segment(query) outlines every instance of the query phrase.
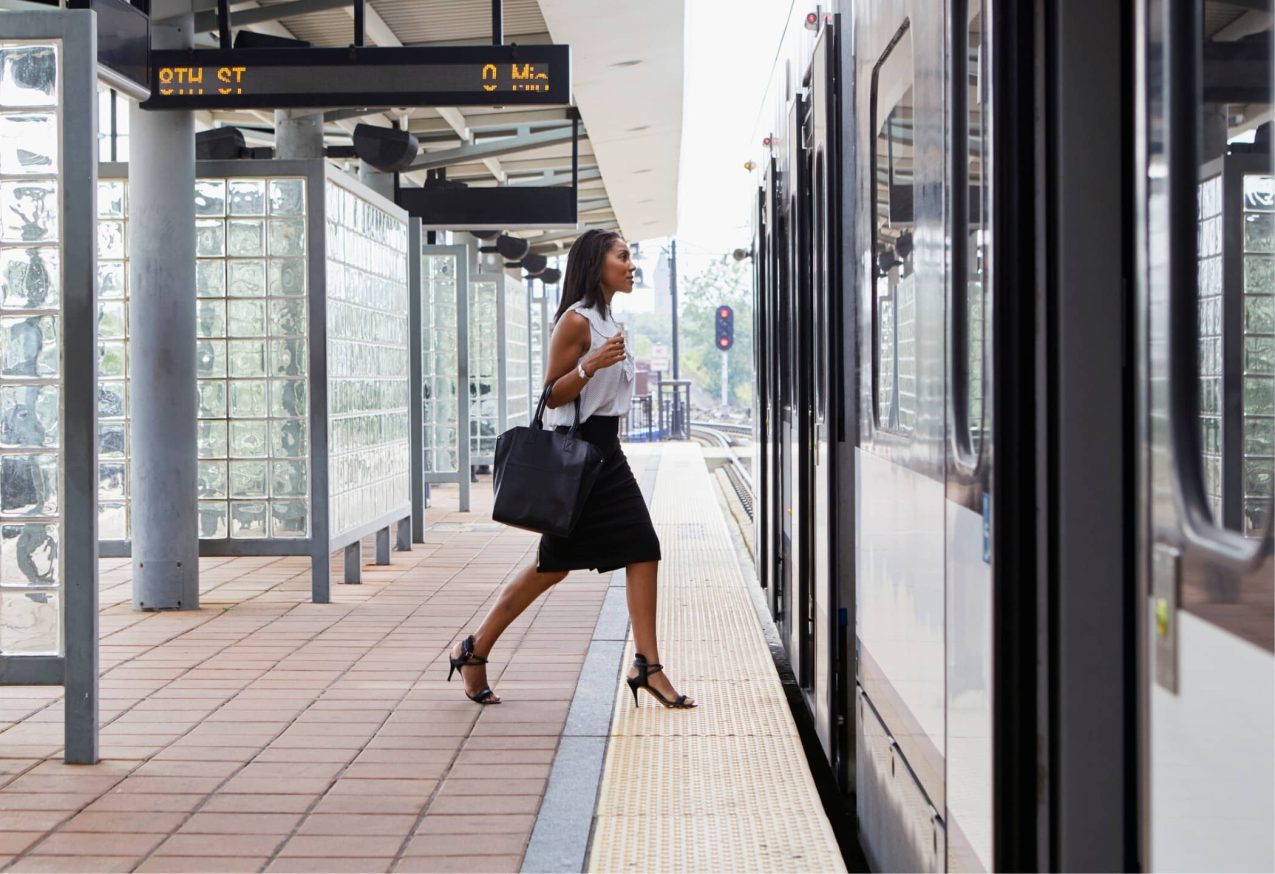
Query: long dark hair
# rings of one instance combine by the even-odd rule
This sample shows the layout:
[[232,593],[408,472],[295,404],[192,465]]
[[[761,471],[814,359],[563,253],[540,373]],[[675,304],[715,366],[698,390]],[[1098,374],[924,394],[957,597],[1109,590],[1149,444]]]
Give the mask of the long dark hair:
[[598,311],[603,316],[607,315],[607,303],[601,284],[602,273],[607,255],[614,244],[623,239],[617,231],[590,229],[576,239],[570,250],[562,286],[563,291],[560,305],[554,317],[555,324],[574,305],[579,302]]

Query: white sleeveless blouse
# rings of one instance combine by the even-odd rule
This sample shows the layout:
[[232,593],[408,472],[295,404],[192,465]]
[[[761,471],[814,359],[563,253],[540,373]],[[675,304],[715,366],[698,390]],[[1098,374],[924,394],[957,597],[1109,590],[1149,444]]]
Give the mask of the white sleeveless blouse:
[[[634,393],[634,357],[627,347],[624,360],[608,367],[599,369],[586,384],[580,395],[580,423],[592,416],[620,416],[627,413]],[[589,321],[591,338],[589,350],[578,360],[579,364],[609,339],[620,332],[619,326],[608,316],[604,316],[592,307],[577,302],[567,310],[577,312]],[[543,422],[546,428],[572,424],[574,420],[574,402],[569,402],[555,409],[546,409]]]

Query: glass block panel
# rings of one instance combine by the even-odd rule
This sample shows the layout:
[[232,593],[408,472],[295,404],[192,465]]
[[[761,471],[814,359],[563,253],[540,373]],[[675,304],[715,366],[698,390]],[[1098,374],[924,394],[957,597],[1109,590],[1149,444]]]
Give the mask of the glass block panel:
[[223,501],[200,501],[198,509],[199,519],[199,539],[225,539],[228,535],[228,504]]
[[100,459],[121,459],[125,457],[126,441],[126,433],[124,424],[104,424],[99,424],[98,454]]
[[35,455],[7,455],[0,457],[0,512],[7,516],[21,515],[32,516],[56,516],[58,512],[58,487],[59,473],[58,456],[49,454]]
[[7,522],[0,525],[0,586],[57,586],[59,582],[59,526],[55,523],[34,522],[24,523]]
[[266,497],[268,492],[267,481],[267,463],[263,461],[233,461],[229,463],[230,485],[230,498],[249,498]]
[[261,340],[230,340],[228,344],[229,375],[233,378],[264,376],[266,372],[265,361],[265,350],[266,342]]
[[59,170],[58,119],[55,112],[32,112],[17,114],[0,114],[0,173],[5,176],[46,175],[56,174]]
[[227,253],[231,258],[246,257],[261,257],[265,255],[265,245],[264,220],[256,219],[233,219],[227,222]]
[[123,342],[101,342],[98,346],[98,359],[99,377],[103,379],[121,379],[125,377],[127,372],[127,345]]
[[308,420],[276,420],[271,423],[271,456],[278,458],[298,458],[305,457],[308,453]]
[[56,107],[58,97],[57,74],[57,49],[54,45],[32,44],[0,46],[0,107]]
[[1267,213],[1249,213],[1244,216],[1244,248],[1246,252],[1269,253],[1275,250],[1275,215]]
[[269,254],[276,258],[299,257],[305,255],[305,221],[299,218],[293,219],[276,218],[269,222]]
[[271,501],[270,506],[271,513],[270,528],[270,536],[278,538],[302,538],[306,536],[308,531],[308,512],[306,503],[302,501]]
[[128,513],[127,506],[121,502],[98,501],[98,536],[101,541],[124,540],[128,538]]
[[225,417],[227,409],[227,400],[226,383],[221,380],[199,380],[197,384],[198,397],[197,408],[197,415],[201,418],[220,418]]
[[249,337],[266,336],[266,305],[264,300],[230,300],[227,305],[227,326],[229,335],[236,337]]
[[200,462],[198,466],[198,478],[197,489],[198,497],[202,499],[225,498],[228,494],[228,485],[227,464],[223,462]]
[[221,419],[199,422],[197,428],[197,443],[198,457],[202,459],[225,459],[228,455],[227,422]]
[[275,216],[292,215],[305,216],[305,179],[270,179],[270,214]]
[[280,296],[300,296],[306,293],[306,272],[304,259],[298,258],[271,258],[269,262],[269,288],[270,294]]
[[[9,449],[28,448],[56,448],[59,441],[59,390],[57,386],[1,385],[0,390],[0,447]],[[5,488],[0,482],[0,493]]]
[[126,413],[127,408],[126,391],[126,386],[124,382],[99,383],[98,392],[98,414],[100,418],[114,418],[123,417]]
[[230,406],[229,411],[231,418],[265,418],[267,414],[267,383],[263,380],[231,380],[230,385]]
[[124,219],[126,215],[125,208],[127,184],[121,180],[99,180],[97,191],[97,214],[99,218],[109,219],[114,218]]
[[227,373],[227,352],[226,341],[220,340],[199,340],[196,345],[197,376],[204,378],[225,377]]
[[225,245],[225,228],[224,221],[219,219],[197,219],[196,224],[196,256],[202,258],[220,258],[226,254]]
[[0,181],[0,241],[7,243],[23,243],[56,242],[59,238],[59,218],[58,185],[56,181],[30,180],[26,181]]
[[100,220],[97,224],[97,257],[101,259],[111,259],[122,260],[126,257],[125,230],[124,222],[115,220]]
[[235,538],[265,538],[267,534],[267,519],[268,505],[264,502],[231,502],[230,507],[230,537]]
[[208,179],[202,178],[196,180],[195,191],[195,212],[198,217],[217,217],[224,216],[226,212],[226,185],[224,179]]
[[273,340],[270,344],[270,374],[274,376],[304,376],[308,371],[308,366],[306,354],[306,342],[302,340]]
[[306,461],[275,460],[270,463],[271,475],[271,488],[270,493],[273,498],[296,498],[303,497],[308,494],[308,473]]
[[7,654],[22,655],[59,654],[61,646],[61,621],[60,598],[59,593],[47,591],[0,591],[0,650]]
[[261,297],[266,295],[266,263],[259,259],[248,259],[244,260],[234,259],[227,262],[228,284],[228,292],[231,297]]
[[0,347],[2,354],[3,375],[11,377],[27,377],[54,378],[58,376],[60,362],[58,317],[53,315],[32,316],[0,317]]
[[307,329],[306,318],[307,309],[304,300],[292,300],[285,299],[270,301],[271,334],[277,336],[289,336],[304,337]]
[[[409,381],[407,254],[407,222],[354,192],[330,181],[326,187],[328,367],[330,518],[333,535],[381,517],[410,502]],[[298,254],[278,249],[276,235],[285,233],[285,225],[275,220],[271,228],[271,254]],[[288,451],[287,444],[271,447]]]
[[100,499],[116,498],[122,500],[127,496],[128,489],[127,474],[127,466],[122,462],[112,461],[114,462],[101,462],[98,467],[99,471],[98,479],[99,483],[98,494]]
[[261,458],[267,456],[267,422],[259,420],[247,420],[243,421],[231,419],[229,423],[229,458]]
[[104,302],[99,305],[98,336],[103,339],[124,339],[127,334],[127,304],[123,302]]
[[199,259],[196,263],[196,288],[198,297],[221,297],[225,295],[226,289],[226,269],[225,262],[220,259]]
[[276,379],[271,381],[269,390],[270,396],[270,415],[276,417],[303,417],[307,415],[307,382],[303,380]]
[[260,179],[232,179],[228,181],[229,205],[228,213],[232,215],[255,216],[266,215],[266,202],[265,198],[266,180]]
[[196,336],[200,338],[220,338],[226,336],[227,328],[227,303],[223,300],[200,300],[197,304],[197,317]]
[[[0,305],[7,309],[54,309],[60,306],[60,250],[55,247],[0,248]],[[122,282],[122,275],[116,278],[112,275],[109,279],[117,279]]]

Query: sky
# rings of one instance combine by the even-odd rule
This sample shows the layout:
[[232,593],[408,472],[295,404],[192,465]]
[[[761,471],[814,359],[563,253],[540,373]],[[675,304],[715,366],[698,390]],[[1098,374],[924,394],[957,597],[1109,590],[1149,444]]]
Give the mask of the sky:
[[[679,274],[686,277],[703,271],[713,259],[750,245],[755,176],[743,167],[749,159],[756,160],[762,151],[761,144],[752,142],[765,91],[793,0],[686,0],[682,149],[679,176],[679,216],[677,232]],[[641,287],[617,306],[617,313],[654,311],[653,291]],[[661,239],[642,241],[644,271],[654,272],[656,257],[669,241]]]
[[678,230],[679,257],[690,270],[706,257],[749,245],[755,180],[743,163],[760,155],[761,145],[751,141],[792,0],[687,0],[684,108]]

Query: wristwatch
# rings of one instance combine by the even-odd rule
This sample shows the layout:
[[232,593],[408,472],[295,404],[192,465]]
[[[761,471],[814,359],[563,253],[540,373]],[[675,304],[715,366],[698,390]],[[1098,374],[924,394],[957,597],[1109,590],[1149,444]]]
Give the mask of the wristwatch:
[[590,375],[586,371],[581,362],[577,368],[577,372],[581,379],[587,381],[591,379]]

